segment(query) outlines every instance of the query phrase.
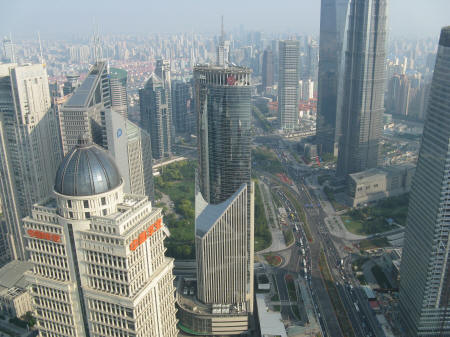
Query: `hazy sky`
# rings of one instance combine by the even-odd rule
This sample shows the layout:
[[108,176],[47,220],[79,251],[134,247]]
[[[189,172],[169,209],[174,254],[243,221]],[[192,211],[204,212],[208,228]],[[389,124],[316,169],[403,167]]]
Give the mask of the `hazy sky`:
[[[185,32],[190,31],[211,33],[219,30],[219,18],[222,13],[225,17],[225,28],[231,29],[243,24],[245,28],[266,31],[318,34],[319,28],[320,0],[156,0],[10,0],[0,0],[0,33],[4,34],[10,31],[15,35],[30,34],[40,31],[43,37],[53,32],[70,35],[87,34],[92,31],[93,17],[100,26],[100,32],[124,33]],[[438,36],[441,26],[450,25],[450,0],[390,0],[390,26],[392,35]]]

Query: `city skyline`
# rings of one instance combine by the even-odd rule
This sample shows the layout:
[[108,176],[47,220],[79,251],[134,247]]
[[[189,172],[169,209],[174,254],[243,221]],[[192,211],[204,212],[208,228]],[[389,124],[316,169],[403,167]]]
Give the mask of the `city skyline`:
[[[3,10],[0,16],[0,33],[7,36],[11,32],[13,36],[25,35],[35,35],[39,30],[43,37],[63,34],[69,36],[92,33],[94,22],[99,25],[103,33],[150,33],[205,32],[214,34],[218,31],[220,16],[224,15],[227,32],[238,30],[243,21],[246,29],[309,34],[319,34],[320,1],[303,0],[299,1],[290,0],[279,3],[266,0],[242,2],[236,0],[223,4],[201,0],[194,2],[176,0],[153,3],[137,0],[128,1],[126,8],[122,2],[90,2],[86,0],[66,3],[55,3],[50,0],[36,2],[29,1],[17,2],[9,2],[2,4]],[[450,2],[443,0],[434,0],[426,2],[415,0],[399,0],[390,2],[389,11],[391,29],[389,34],[393,36],[410,36],[415,37],[434,36],[446,23],[446,15],[450,10]],[[179,18],[170,25],[164,16],[153,15],[151,20],[144,20],[148,12],[170,12],[173,17]],[[85,15],[88,7],[92,15]],[[67,20],[67,17],[73,17],[77,20]],[[233,9],[237,7],[242,8],[237,12]],[[14,17],[6,13],[15,13]],[[424,20],[424,18],[433,18],[433,20]],[[252,11],[252,16],[245,15]]]

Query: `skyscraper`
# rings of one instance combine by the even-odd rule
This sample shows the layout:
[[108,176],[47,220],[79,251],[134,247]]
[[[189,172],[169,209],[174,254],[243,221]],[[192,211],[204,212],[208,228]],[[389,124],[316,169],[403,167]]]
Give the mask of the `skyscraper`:
[[170,91],[161,79],[154,73],[153,73],[145,85],[145,87],[139,90],[141,123],[144,130],[148,132],[151,138],[152,154],[153,158],[158,160],[169,157],[171,156],[172,138],[172,124],[170,98]]
[[11,37],[7,37],[5,36],[3,40],[3,46],[2,50],[3,54],[2,56],[2,60],[4,63],[8,63],[15,62],[14,47]]
[[253,186],[251,182],[251,154],[250,150],[251,106],[251,96],[250,69],[238,67],[199,66],[194,69],[196,103],[198,123],[198,142],[199,162],[196,183],[195,210],[195,235],[197,270],[197,299],[200,304],[197,313],[192,313],[187,305],[189,301],[181,297],[178,302],[180,307],[181,324],[198,333],[212,335],[232,335],[244,333],[249,329],[248,317],[253,313],[253,217]]
[[190,107],[192,98],[192,88],[190,82],[186,82],[185,80],[173,80],[172,83],[172,96],[171,94],[172,102],[172,120],[176,131],[178,134],[190,131],[188,126],[191,115]]
[[299,64],[299,42],[294,40],[279,41],[279,70],[278,93],[278,111],[280,126],[281,130],[289,132],[294,130],[298,124],[298,106]]
[[6,224],[9,247],[11,251],[12,258],[24,260],[26,256],[24,249],[21,219],[31,213],[32,205],[46,196],[52,191],[53,181],[61,156],[60,142],[58,136],[58,125],[56,113],[52,108],[47,73],[43,65],[33,65],[19,66],[12,64],[1,64],[0,69],[0,175],[1,195]]
[[402,74],[395,74],[390,80],[388,86],[387,108],[390,113],[394,114],[398,114],[406,116],[409,112],[409,107],[410,97],[411,85],[410,81],[406,75]]
[[223,20],[223,16],[222,15],[221,22],[221,37],[220,35],[219,43],[216,49],[216,65],[221,66],[227,66],[229,61],[229,41],[225,41],[225,36]]
[[109,77],[107,63],[104,61],[99,61],[94,64],[83,82],[75,91],[66,103],[62,107],[60,111],[61,136],[64,154],[67,154],[73,147],[77,145],[78,141],[81,136],[87,136],[90,140],[103,147],[106,147],[106,130],[104,120],[104,116],[106,109],[111,107],[111,95]]
[[127,194],[123,191],[123,180],[113,160],[98,145],[80,144],[71,150],[64,158],[56,175],[53,195],[33,206],[32,215],[24,219],[26,247],[30,254],[30,261],[35,265],[29,276],[32,296],[35,304],[35,315],[40,336],[99,337],[135,336],[140,337],[155,336],[174,337],[178,335],[173,282],[173,260],[164,256],[164,240],[168,232],[162,221],[161,209],[152,207],[146,196]]
[[124,181],[124,191],[131,194],[146,195],[152,202],[154,199],[154,187],[152,167],[152,156],[150,135],[140,127],[130,121],[119,112],[112,109],[105,114],[107,135],[107,145],[108,151],[115,160],[117,164],[119,171]]
[[321,0],[321,7],[320,34],[318,81],[318,95],[316,127],[316,135],[317,143],[321,152],[337,154],[337,148],[338,141],[336,129],[338,105],[338,84],[341,74],[340,70],[343,53],[343,46],[345,25],[349,0]]
[[403,325],[409,337],[426,336],[433,337],[450,335],[450,258],[449,254],[450,246],[449,234],[450,224],[448,220],[450,216],[450,109],[450,88],[448,84],[450,80],[450,26],[442,29],[440,37],[436,63],[431,88],[427,115],[425,123],[416,171],[411,191],[400,274],[400,313]]
[[385,65],[386,47],[387,0],[350,0],[347,33],[347,43],[345,57],[345,67],[343,85],[341,113],[342,117],[339,139],[339,151],[337,169],[337,176],[345,177],[350,174],[378,166],[379,152],[379,145],[382,129],[382,115],[384,111],[384,88],[386,80],[386,69]]
[[127,118],[128,116],[127,86],[127,71],[122,69],[116,68],[110,68],[110,79],[111,101],[111,105],[114,110],[119,112],[123,116]]
[[266,49],[263,54],[262,69],[262,92],[265,92],[268,87],[272,87],[274,82],[273,63],[273,53],[271,49]]
[[169,89],[170,91],[171,84],[170,65],[170,61],[165,59],[160,59],[156,60],[155,74],[160,78],[163,84],[164,88]]

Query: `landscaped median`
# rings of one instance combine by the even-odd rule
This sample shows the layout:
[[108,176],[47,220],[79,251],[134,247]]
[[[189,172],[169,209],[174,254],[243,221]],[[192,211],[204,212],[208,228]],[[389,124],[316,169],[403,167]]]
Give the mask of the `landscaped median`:
[[265,254],[264,257],[269,264],[273,266],[277,266],[281,265],[282,261],[283,261],[281,257],[278,255],[271,254],[269,253],[270,254]]
[[331,301],[338,320],[340,326],[344,336],[349,337],[356,337],[348,316],[347,312],[345,308],[340,299],[340,297],[336,287],[327,263],[324,253],[322,249],[320,256],[319,262],[319,266],[322,276],[324,282]]
[[286,284],[290,301],[291,303],[291,309],[295,316],[299,319],[300,319],[300,315],[298,307],[298,300],[295,285],[295,280],[292,274],[286,274],[285,279]]
[[283,192],[284,190],[285,194],[295,208],[297,213],[299,217],[303,223],[303,227],[305,232],[305,234],[309,242],[313,242],[313,238],[308,224],[306,220],[306,217],[302,206],[289,190],[288,188],[284,187],[283,188]]

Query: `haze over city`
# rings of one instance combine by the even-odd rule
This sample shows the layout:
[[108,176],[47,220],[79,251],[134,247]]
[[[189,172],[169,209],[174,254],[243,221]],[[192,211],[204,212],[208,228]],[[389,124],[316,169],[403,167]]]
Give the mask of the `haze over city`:
[[450,0],[264,0],[70,1],[4,1],[0,6],[0,336],[11,337],[411,337],[450,337]]
[[[302,34],[319,34],[320,0],[285,0],[279,1],[259,0],[241,1],[237,0],[225,1],[194,0],[186,1],[180,0],[158,1],[133,0],[125,2],[121,1],[94,1],[84,0],[68,2],[49,0],[36,1],[27,0],[23,1],[3,1],[0,16],[0,33],[5,34],[10,33],[29,36],[38,31],[45,36],[70,37],[74,35],[88,34],[92,31],[93,21],[99,24],[103,33],[176,33],[184,32],[216,33],[220,16],[224,15],[227,29],[236,30],[242,25],[247,29],[269,32],[288,32]],[[427,37],[436,36],[436,32],[448,22],[448,14],[450,10],[450,2],[446,0],[392,0],[389,5],[390,32],[395,36]]]

